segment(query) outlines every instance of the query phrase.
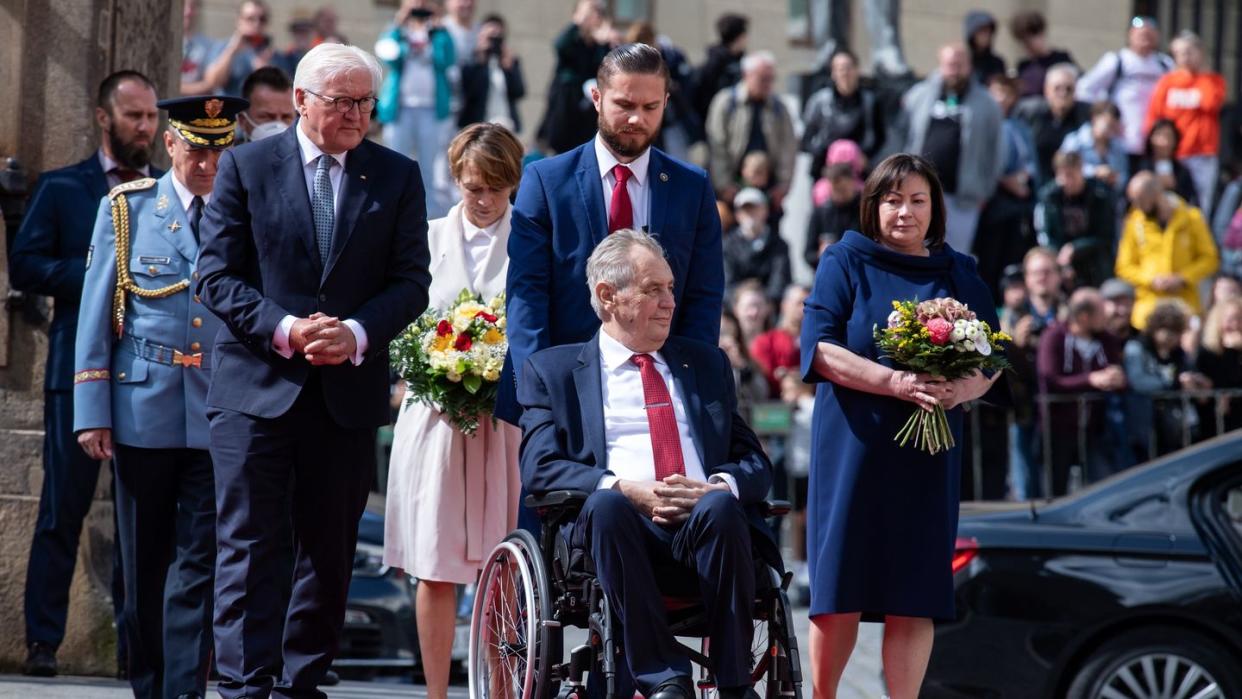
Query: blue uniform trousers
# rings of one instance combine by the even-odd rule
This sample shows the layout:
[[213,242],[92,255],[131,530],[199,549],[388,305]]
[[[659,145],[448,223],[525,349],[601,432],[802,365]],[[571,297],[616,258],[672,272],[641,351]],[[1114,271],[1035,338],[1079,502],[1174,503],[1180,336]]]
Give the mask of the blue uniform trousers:
[[121,541],[125,583],[124,630],[128,645],[130,680],[136,699],[159,699],[194,692],[205,696],[212,642],[213,575],[216,549],[213,471],[209,451],[196,449],[153,449],[114,444],[117,484],[118,537]]
[[[572,529],[572,544],[590,553],[601,585],[621,625],[620,636],[630,671],[640,691],[645,695],[676,675],[691,676],[690,662],[668,627],[661,594],[699,597],[707,611],[710,646],[718,686],[728,688],[750,685],[755,578],[749,522],[740,503],[729,492],[711,492],[703,497],[680,527],[662,527],[643,515],[617,489],[592,492]],[[623,680],[621,696],[630,694]]]

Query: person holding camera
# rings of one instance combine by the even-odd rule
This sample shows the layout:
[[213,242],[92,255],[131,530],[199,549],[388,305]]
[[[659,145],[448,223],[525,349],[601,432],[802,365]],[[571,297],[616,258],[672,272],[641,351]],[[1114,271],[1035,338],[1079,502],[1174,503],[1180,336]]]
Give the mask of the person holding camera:
[[276,50],[272,37],[266,33],[270,17],[269,7],[263,0],[247,0],[240,5],[235,31],[204,72],[205,93],[218,89],[228,96],[240,96],[245,78],[259,68],[275,64]]
[[525,96],[526,90],[520,60],[506,43],[506,22],[499,14],[491,14],[484,18],[478,32],[476,44],[471,58],[461,69],[462,106],[458,121],[459,128],[482,122],[498,123],[515,132],[520,132],[521,124],[517,102]]
[[447,160],[447,147],[455,131],[452,115],[452,98],[458,76],[453,38],[440,22],[442,6],[439,0],[403,0],[393,23],[376,43],[375,53],[387,70],[378,98],[376,117],[383,126],[383,141],[388,147],[418,161],[426,191],[427,216],[429,220],[444,217],[455,198]]

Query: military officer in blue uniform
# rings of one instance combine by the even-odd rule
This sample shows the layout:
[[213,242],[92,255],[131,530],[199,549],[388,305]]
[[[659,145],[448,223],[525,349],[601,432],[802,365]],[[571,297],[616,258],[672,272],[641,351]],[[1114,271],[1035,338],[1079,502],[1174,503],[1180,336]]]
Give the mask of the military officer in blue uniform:
[[81,446],[91,458],[115,460],[118,521],[125,581],[123,628],[128,644],[130,683],[138,699],[201,697],[205,694],[212,640],[213,578],[215,554],[215,496],[205,399],[210,378],[210,346],[222,323],[200,303],[191,286],[197,280],[198,232],[203,210],[210,200],[218,157],[234,138],[235,114],[247,106],[245,100],[220,95],[164,100],[158,106],[168,111],[169,127],[162,137],[173,166],[159,179],[144,178],[114,187],[100,206],[88,254],[75,351],[74,428]]
[[[48,354],[45,368],[43,470],[42,490],[26,575],[25,606],[27,657],[25,673],[38,676],[54,676],[57,672],[55,654],[65,635],[70,583],[73,576],[82,526],[96,491],[100,462],[89,458],[78,446],[73,430],[72,400],[75,338],[87,254],[99,202],[113,186],[142,177],[164,174],[150,164],[150,151],[159,126],[156,89],[146,76],[130,69],[110,74],[98,85],[95,114],[101,133],[101,147],[80,163],[42,173],[28,211],[9,251],[10,282],[15,289],[54,298],[54,313],[48,332]],[[114,584],[114,603],[121,602],[119,555]],[[118,662],[124,670],[123,638],[118,645]]]

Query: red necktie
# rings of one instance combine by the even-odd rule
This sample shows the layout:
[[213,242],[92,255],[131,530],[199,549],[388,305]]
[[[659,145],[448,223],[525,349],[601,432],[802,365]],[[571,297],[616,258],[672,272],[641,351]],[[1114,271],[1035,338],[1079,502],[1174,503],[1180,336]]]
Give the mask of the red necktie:
[[141,172],[131,169],[120,167],[119,166],[111,169],[109,174],[113,174],[123,183],[129,182],[142,177]]
[[674,409],[666,383],[656,368],[654,358],[647,354],[636,354],[630,359],[639,367],[643,388],[643,397],[648,420],[654,460],[656,480],[661,480],[668,476],[676,474],[685,475],[684,461]]
[[610,234],[616,230],[633,227],[633,215],[632,206],[626,184],[632,175],[632,171],[626,165],[618,164],[613,169],[615,181],[611,197],[611,206],[608,219],[608,230]]

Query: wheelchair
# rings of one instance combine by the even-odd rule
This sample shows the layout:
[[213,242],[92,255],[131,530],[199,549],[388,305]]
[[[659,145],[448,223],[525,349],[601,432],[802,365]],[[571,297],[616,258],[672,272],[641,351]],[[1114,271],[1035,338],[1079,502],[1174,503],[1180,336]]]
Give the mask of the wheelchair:
[[[539,514],[543,526],[539,543],[527,530],[514,530],[488,555],[476,589],[469,641],[468,678],[471,699],[572,699],[588,697],[584,677],[589,673],[608,699],[632,699],[618,695],[618,673],[628,673],[616,618],[583,550],[573,550],[560,528],[574,521],[590,493],[558,490],[541,496],[528,496],[525,503]],[[801,664],[787,592],[792,573],[781,573],[756,557],[752,685],[759,697],[801,699]],[[678,643],[698,669],[695,679],[701,699],[716,698],[705,611],[699,599],[664,596],[669,625],[675,636],[702,639],[699,649]],[[566,626],[587,629],[587,641],[564,656],[563,633]],[[781,501],[763,502],[763,517],[781,517],[789,512],[789,504]]]

